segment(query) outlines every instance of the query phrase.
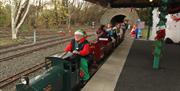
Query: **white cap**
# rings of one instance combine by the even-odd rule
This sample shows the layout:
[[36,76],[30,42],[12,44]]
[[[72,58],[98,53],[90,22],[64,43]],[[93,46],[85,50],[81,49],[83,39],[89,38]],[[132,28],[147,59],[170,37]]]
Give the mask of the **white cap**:
[[78,35],[84,35],[84,33],[83,32],[78,30],[79,31],[77,31],[73,34]]

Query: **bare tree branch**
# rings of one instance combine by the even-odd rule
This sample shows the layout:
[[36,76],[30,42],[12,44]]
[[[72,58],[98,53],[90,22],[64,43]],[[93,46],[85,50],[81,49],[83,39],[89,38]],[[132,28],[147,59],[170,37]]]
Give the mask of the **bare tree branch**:
[[30,7],[30,0],[27,0],[27,7],[25,12],[19,24],[18,23],[17,29],[19,29],[19,28],[22,24],[23,23],[28,12]]

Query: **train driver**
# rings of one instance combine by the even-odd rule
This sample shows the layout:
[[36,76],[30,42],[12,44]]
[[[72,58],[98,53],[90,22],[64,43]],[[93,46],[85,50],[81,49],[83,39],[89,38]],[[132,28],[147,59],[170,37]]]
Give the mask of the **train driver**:
[[88,80],[90,78],[88,70],[88,59],[87,59],[90,52],[90,47],[89,43],[86,38],[87,38],[87,36],[83,30],[80,29],[78,30],[74,33],[74,39],[66,46],[65,51],[68,52],[73,52],[71,53],[77,54],[81,56],[80,61],[80,76],[82,77],[82,81],[84,81],[84,82]]

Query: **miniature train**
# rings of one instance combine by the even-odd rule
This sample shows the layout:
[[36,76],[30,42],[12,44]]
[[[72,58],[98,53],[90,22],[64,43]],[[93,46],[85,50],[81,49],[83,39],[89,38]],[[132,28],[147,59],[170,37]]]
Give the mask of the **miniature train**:
[[[29,79],[28,77],[24,77],[20,80],[22,81],[16,85],[16,90],[19,91],[80,91],[83,85],[82,84],[80,78],[79,59],[78,55],[73,54],[69,52],[68,53],[64,53],[60,55],[54,55],[50,57],[46,57],[45,63],[46,63],[45,67],[46,69],[44,73],[35,77],[31,79]],[[113,49],[120,44],[121,40],[120,38],[117,38],[115,42],[113,44],[112,41],[108,38],[99,38],[95,41],[90,43],[91,53],[91,57],[92,58],[88,59],[89,63],[89,72],[91,76],[95,73],[98,69],[97,69],[101,62],[103,58],[107,56],[108,54],[112,52]]]

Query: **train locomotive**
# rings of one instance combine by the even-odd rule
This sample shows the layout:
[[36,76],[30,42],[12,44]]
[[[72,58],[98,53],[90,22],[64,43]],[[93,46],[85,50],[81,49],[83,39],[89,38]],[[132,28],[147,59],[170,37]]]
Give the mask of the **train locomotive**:
[[[27,77],[22,77],[21,82],[16,85],[16,90],[19,91],[80,91],[80,90],[84,84],[81,80],[79,65],[79,56],[74,54],[70,52],[66,52],[68,53],[59,54],[61,55],[58,54],[48,57],[45,58],[45,66],[44,66],[46,70],[41,74],[31,79],[30,79]],[[110,38],[99,38],[95,41],[90,42],[91,56],[91,57],[92,58],[88,59],[89,63],[89,72],[91,76],[92,77],[98,69],[102,62],[101,62],[103,58],[107,55],[112,52],[112,51],[115,47],[111,40],[108,39]],[[115,44],[116,46],[120,44],[121,39],[120,38],[116,40]]]

